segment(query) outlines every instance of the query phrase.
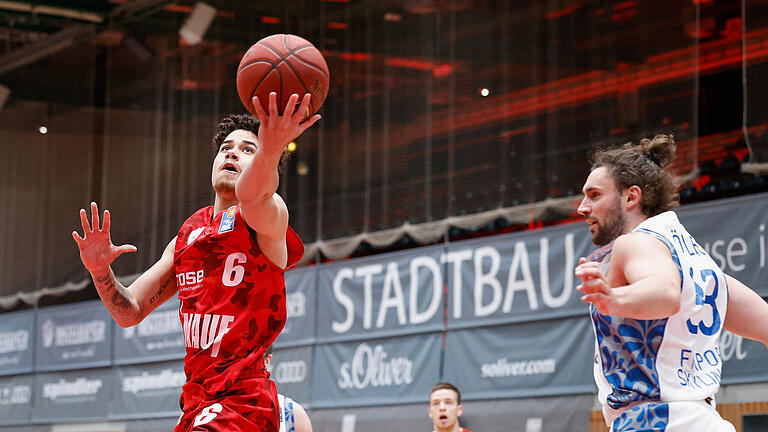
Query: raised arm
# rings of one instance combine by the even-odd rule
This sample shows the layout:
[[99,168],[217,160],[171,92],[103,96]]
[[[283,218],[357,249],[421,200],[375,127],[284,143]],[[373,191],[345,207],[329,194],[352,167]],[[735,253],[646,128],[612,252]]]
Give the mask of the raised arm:
[[83,231],[82,237],[74,230],[72,235],[79,248],[81,260],[91,275],[97,292],[113,318],[122,328],[138,324],[152,311],[175,294],[177,290],[175,276],[173,272],[173,258],[175,238],[166,247],[159,261],[137,279],[127,288],[117,280],[110,266],[117,257],[126,252],[136,252],[136,247],[132,245],[115,246],[110,240],[110,211],[104,210],[103,225],[100,229],[99,209],[95,203],[91,203],[91,222],[89,223],[85,209],[79,210]]
[[728,303],[724,325],[725,329],[740,336],[761,342],[768,348],[768,304],[761,297],[748,287],[733,277],[726,275],[728,290]]
[[666,318],[677,312],[680,306],[681,286],[680,274],[668,248],[659,240],[645,234],[633,233],[616,238],[611,254],[611,273],[608,281],[595,263],[581,258],[575,272],[576,276],[582,278],[583,283],[576,289],[584,293],[582,301],[594,304],[602,314],[645,320]]
[[254,97],[253,105],[260,123],[258,134],[259,144],[251,163],[244,168],[236,183],[235,194],[240,204],[241,214],[250,227],[256,232],[259,246],[265,254],[277,265],[284,268],[287,264],[287,252],[285,237],[288,220],[288,210],[282,198],[276,193],[279,182],[278,167],[284,150],[289,143],[296,138],[319,119],[320,115],[314,115],[304,120],[310,101],[310,94],[306,94],[297,110],[298,95],[294,94],[289,98],[282,116],[278,111],[276,93],[271,92],[269,103],[269,114],[265,113],[257,97]]

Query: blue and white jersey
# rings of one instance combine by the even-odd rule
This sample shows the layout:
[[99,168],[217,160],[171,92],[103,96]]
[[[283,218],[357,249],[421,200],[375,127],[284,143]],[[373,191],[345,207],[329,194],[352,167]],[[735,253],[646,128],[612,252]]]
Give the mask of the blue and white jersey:
[[294,432],[295,430],[294,414],[293,410],[294,402],[290,397],[285,396],[281,394],[278,394],[278,399],[280,411],[280,425],[279,432]]
[[[727,288],[724,274],[707,253],[680,223],[675,213],[670,211],[646,219],[633,231],[653,236],[666,244],[680,272],[682,284],[679,312],[667,318],[655,320],[640,320],[600,314],[596,308],[589,305],[596,338],[596,349],[594,373],[600,402],[614,410],[620,410],[634,403],[653,401],[701,401],[714,395],[719,387],[722,363],[718,345],[727,306]],[[599,262],[604,274],[610,265],[609,247],[598,251],[592,259]]]

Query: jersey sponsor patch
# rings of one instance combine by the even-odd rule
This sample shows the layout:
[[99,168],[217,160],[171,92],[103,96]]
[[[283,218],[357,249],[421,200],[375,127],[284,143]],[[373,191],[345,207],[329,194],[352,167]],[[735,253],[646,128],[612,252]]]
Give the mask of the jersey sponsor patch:
[[219,234],[229,232],[234,229],[235,217],[236,212],[237,208],[234,206],[230,207],[224,214],[223,212],[221,222],[218,232]]
[[191,244],[198,238],[200,234],[204,231],[205,227],[200,227],[196,229],[190,232],[190,233],[187,240],[187,245]]

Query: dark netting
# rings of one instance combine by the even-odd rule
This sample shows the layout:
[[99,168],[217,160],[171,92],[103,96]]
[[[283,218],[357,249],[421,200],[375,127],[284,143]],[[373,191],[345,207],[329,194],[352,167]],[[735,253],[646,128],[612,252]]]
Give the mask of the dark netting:
[[[221,115],[243,111],[233,81],[240,56],[250,44],[272,33],[296,33],[314,42],[326,57],[331,73],[331,88],[319,123],[297,140],[297,147],[282,176],[279,191],[288,204],[292,225],[308,245],[421,224],[463,219],[462,234],[487,226],[494,228],[555,222],[573,214],[572,202],[558,211],[539,213],[538,220],[470,219],[497,210],[577,196],[588,169],[588,154],[593,145],[607,146],[662,132],[675,134],[678,144],[677,173],[684,176],[685,203],[736,190],[733,181],[749,182],[748,193],[766,185],[760,174],[740,177],[739,164],[750,156],[752,162],[768,162],[765,121],[768,31],[766,5],[711,2],[596,2],[568,3],[525,1],[267,1],[209,1],[219,12],[199,45],[180,46],[177,33],[194,2],[177,2],[88,27],[69,47],[0,73],[0,82],[12,92],[0,115],[2,187],[0,191],[0,297],[61,286],[82,287],[88,282],[69,233],[80,226],[77,211],[93,200],[112,211],[114,242],[135,244],[140,251],[120,258],[113,267],[120,276],[140,273],[154,263],[188,214],[212,202],[210,138]],[[41,16],[20,26],[23,13],[3,15],[4,56],[81,23]],[[356,243],[337,254],[311,247],[309,259],[338,258],[355,253]],[[384,250],[403,236],[398,234],[374,244]],[[431,225],[430,234],[416,240],[427,242],[442,237]],[[728,171],[728,181],[711,176]]]

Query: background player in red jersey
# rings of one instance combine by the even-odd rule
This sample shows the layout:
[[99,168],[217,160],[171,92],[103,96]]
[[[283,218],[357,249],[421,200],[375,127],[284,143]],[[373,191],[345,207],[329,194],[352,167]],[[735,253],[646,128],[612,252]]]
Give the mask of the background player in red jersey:
[[460,426],[459,418],[463,412],[463,408],[461,404],[461,397],[459,389],[450,383],[442,382],[432,386],[429,398],[430,402],[429,415],[433,422],[434,427],[433,432],[473,432]]
[[79,248],[82,262],[91,275],[100,297],[117,323],[124,327],[136,325],[161,304],[178,292],[186,345],[185,368],[187,379],[180,402],[183,413],[176,430],[278,431],[278,414],[276,392],[262,361],[265,349],[277,337],[285,322],[284,270],[299,260],[304,252],[301,241],[288,225],[288,211],[282,198],[276,194],[279,178],[278,169],[285,147],[319,119],[319,114],[302,121],[309,105],[310,95],[306,94],[297,110],[298,95],[291,96],[281,117],[278,110],[275,93],[270,93],[268,115],[255,97],[253,103],[260,124],[248,116],[229,116],[220,123],[213,144],[219,149],[212,166],[212,184],[215,191],[215,204],[199,210],[182,225],[178,236],[169,242],[160,259],[126,289],[117,280],[109,265],[122,253],[136,251],[133,245],[114,246],[110,237],[110,213],[104,210],[102,228],[97,205],[92,202],[90,224],[85,210],[79,211],[84,234],[71,233]]

